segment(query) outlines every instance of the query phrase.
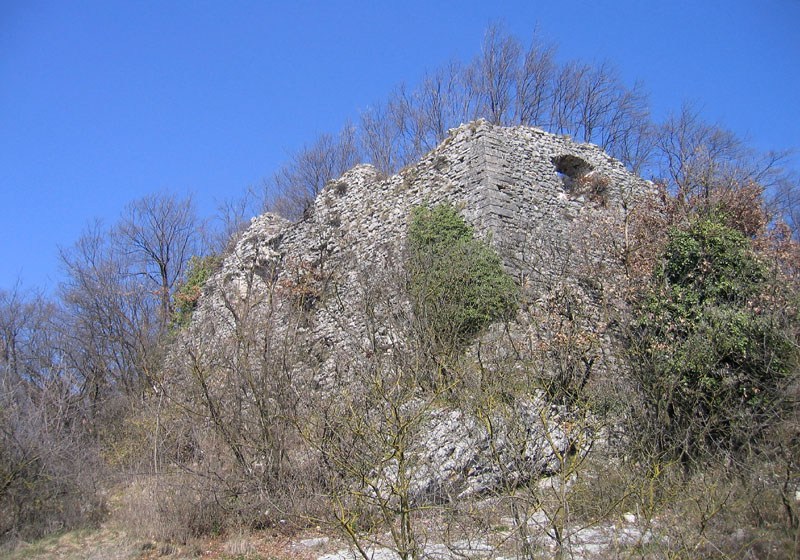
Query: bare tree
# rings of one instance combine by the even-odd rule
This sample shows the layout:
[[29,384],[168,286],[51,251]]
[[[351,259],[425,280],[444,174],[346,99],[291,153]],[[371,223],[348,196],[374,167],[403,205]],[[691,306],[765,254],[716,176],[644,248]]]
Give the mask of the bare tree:
[[465,83],[466,73],[458,61],[452,61],[431,72],[425,73],[418,87],[412,91],[402,84],[393,90],[386,102],[375,104],[361,114],[359,134],[366,158],[383,172],[390,173],[409,163],[435,147],[445,138],[448,130],[472,118],[472,112],[470,96],[472,89]]
[[520,75],[517,81],[517,89],[516,93],[517,111],[516,119],[519,124],[533,126],[544,126],[547,121],[547,114],[556,67],[555,60],[556,46],[541,41],[535,35],[526,54]]
[[[760,233],[778,217],[792,224],[791,206],[792,194],[798,184],[796,175],[786,168],[791,153],[776,151],[761,153],[753,149],[745,139],[722,127],[704,120],[696,106],[686,102],[680,112],[671,116],[657,129],[655,138],[654,161],[658,175],[672,197],[672,201],[686,215],[722,211],[728,216],[729,225],[752,237]],[[766,193],[773,203],[767,205]]]
[[609,62],[593,65],[574,61],[563,64],[556,63],[556,46],[534,37],[526,53],[515,37],[507,33],[501,24],[493,23],[486,30],[479,55],[465,66],[455,59],[425,74],[415,88],[402,84],[393,90],[385,101],[375,103],[361,113],[357,128],[347,125],[338,136],[323,134],[312,144],[291,155],[289,161],[264,184],[272,194],[268,208],[294,219],[301,217],[324,185],[354,164],[360,151],[366,159],[385,173],[392,173],[441,143],[449,129],[476,118],[485,118],[494,124],[507,126],[517,124],[540,126],[557,133],[574,135],[582,140],[596,142],[636,170],[644,169],[649,160],[652,136],[649,122],[648,95],[638,83],[630,89],[623,84],[616,69]]
[[15,379],[33,383],[40,383],[42,374],[47,368],[53,354],[51,336],[50,322],[56,311],[54,304],[44,298],[41,294],[28,292],[27,293],[18,281],[10,291],[0,290],[0,367]]
[[434,72],[426,73],[422,78],[419,90],[418,111],[423,131],[423,148],[428,151],[434,148],[445,139],[448,130],[470,120],[470,92],[464,80],[464,69],[458,61],[453,60],[438,68]]
[[322,134],[311,144],[292,154],[289,161],[274,174],[268,183],[274,196],[268,205],[268,209],[275,211],[290,219],[299,219],[311,206],[319,193],[328,181],[337,177],[358,163],[360,154],[358,148],[354,127],[347,122],[338,135]]
[[575,61],[570,61],[561,67],[555,76],[552,91],[549,125],[551,131],[560,134],[576,134],[580,116],[581,96],[582,83],[590,69],[588,65]]
[[661,126],[656,143],[660,176],[664,178],[674,190],[678,199],[686,203],[695,194],[707,197],[715,180],[726,170],[730,170],[732,165],[746,156],[746,146],[734,133],[719,126],[711,124],[703,120],[697,107],[690,103],[684,103],[680,111],[670,116]]
[[402,87],[395,92],[387,103],[377,103],[360,114],[360,138],[362,149],[367,160],[384,173],[390,173],[405,165],[410,157],[407,153],[415,151],[408,144],[407,132],[411,127],[405,123],[414,117],[405,102],[407,98]]
[[772,203],[778,210],[790,228],[794,239],[800,242],[800,175],[795,171],[786,171],[783,177],[778,179],[774,186],[774,191]]
[[612,116],[608,127],[604,130],[601,145],[613,156],[625,163],[632,172],[641,175],[650,167],[653,157],[655,136],[653,123],[650,118],[648,96],[638,83],[633,90],[627,91],[621,99],[617,108]]
[[63,357],[81,380],[83,390],[96,405],[114,389],[127,394],[138,394],[147,384],[147,378],[152,375],[158,355],[153,349],[158,346],[158,335],[161,330],[158,298],[153,298],[143,277],[131,273],[132,263],[129,256],[120,253],[107,230],[97,223],[80,237],[73,247],[61,250],[61,260],[68,279],[59,288],[65,316],[59,326],[64,336]]
[[160,317],[162,328],[166,328],[173,310],[171,299],[176,284],[184,273],[186,264],[193,255],[201,252],[201,237],[202,225],[196,214],[192,196],[180,199],[173,195],[163,193],[146,196],[129,204],[125,210],[116,232],[120,250],[131,257],[131,264],[135,267],[131,272],[147,279],[153,287],[160,304]]
[[157,375],[162,345],[173,315],[172,295],[192,255],[201,252],[202,229],[191,198],[179,199],[170,195],[160,194],[147,196],[128,205],[123,218],[115,228],[105,228],[98,222],[87,230],[71,248],[61,249],[61,258],[67,277],[59,290],[66,314],[61,327],[65,339],[64,356],[83,383],[83,388],[95,404],[116,389],[127,395],[139,394],[151,385]]
[[250,217],[260,214],[267,204],[267,198],[266,193],[251,186],[240,196],[225,199],[218,203],[217,210],[213,219],[216,227],[210,231],[209,245],[213,253],[220,254],[232,249],[249,222]]
[[597,129],[603,125],[607,116],[612,110],[616,85],[614,77],[609,69],[607,63],[601,63],[582,73],[578,86],[578,110],[576,126],[576,132],[579,139],[585,142],[589,142],[594,138]]
[[35,292],[26,292],[18,285],[10,292],[0,291],[0,542],[16,537],[26,538],[40,536],[56,527],[71,527],[84,522],[98,512],[99,498],[95,492],[95,484],[100,473],[98,450],[86,421],[85,402],[60,352],[62,345],[56,327],[58,309],[56,305]]
[[494,124],[504,124],[510,122],[513,117],[514,107],[514,96],[517,86],[520,58],[522,50],[517,40],[506,33],[500,24],[495,23],[490,25],[485,33],[480,54],[469,67],[468,79],[472,89],[476,94],[476,110],[479,116],[483,116]]

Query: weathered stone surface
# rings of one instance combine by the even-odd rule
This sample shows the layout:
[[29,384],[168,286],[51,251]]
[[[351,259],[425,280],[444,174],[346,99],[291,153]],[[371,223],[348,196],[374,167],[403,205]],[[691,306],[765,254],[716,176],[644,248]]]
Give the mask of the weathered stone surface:
[[[449,202],[460,208],[463,216],[499,252],[505,268],[520,284],[527,283],[544,289],[563,280],[565,269],[576,271],[587,263],[600,264],[606,255],[587,253],[587,245],[572,225],[577,216],[603,212],[602,208],[568,192],[569,179],[554,161],[568,161],[567,170],[590,169],[590,175],[608,180],[607,206],[619,206],[621,200],[650,190],[651,185],[627,171],[623,165],[592,144],[577,144],[564,137],[527,127],[503,128],[479,121],[451,130],[448,138],[419,162],[386,179],[371,165],[358,165],[324,188],[306,218],[291,224],[272,214],[255,218],[225,262],[222,271],[211,280],[198,317],[225,306],[221,294],[267,292],[275,275],[286,275],[287,263],[304,262],[318,270],[339,270],[340,294],[347,300],[348,282],[354,278],[357,268],[380,262],[394,248],[402,247],[411,210],[418,205]],[[320,315],[315,322],[318,335],[334,346],[341,337],[341,322],[355,319]]]
[[[335,361],[348,353],[366,330],[358,287],[360,276],[401,254],[411,213],[414,207],[449,202],[459,209],[465,220],[496,249],[507,272],[531,294],[544,294],[565,282],[574,284],[578,294],[588,300],[598,297],[581,279],[579,270],[620,267],[603,252],[594,249],[587,232],[575,225],[588,223],[653,188],[594,145],[573,143],[570,139],[527,127],[502,128],[479,121],[451,130],[447,139],[420,161],[387,178],[370,165],[358,165],[330,184],[320,194],[305,218],[293,224],[269,213],[254,219],[223,263],[222,269],[210,279],[185,339],[202,340],[193,351],[225,356],[235,342],[239,310],[246,310],[251,320],[277,330],[288,328],[291,304],[287,295],[302,279],[312,317],[291,327],[304,332],[306,347],[297,377],[314,378],[310,386],[323,391],[340,371]],[[418,495],[477,495],[499,482],[497,472],[489,465],[487,436],[475,418],[457,410],[443,410],[432,419],[428,439],[420,444],[419,453],[430,455],[429,471],[417,473],[415,483]],[[557,424],[544,428],[541,424],[541,399],[533,397],[513,412],[514,422],[521,422],[528,438],[520,464],[513,465],[521,477],[556,470],[555,451],[563,452],[569,444]],[[600,202],[575,189],[578,183],[597,180],[604,188]],[[336,305],[314,305],[315,298],[329,297],[335,292]],[[520,455],[506,454],[501,445],[500,461],[520,461]],[[377,333],[391,345],[391,333]],[[178,350],[172,359],[181,360]]]
[[[484,419],[456,410],[440,410],[433,413],[424,431],[425,437],[416,450],[417,456],[415,462],[421,466],[412,475],[412,494],[424,501],[449,501],[482,495],[494,489],[513,486],[530,478],[554,473],[559,470],[559,457],[567,452],[570,442],[561,425],[567,418],[565,410],[547,405],[542,397],[537,395],[517,402],[513,405],[501,405]],[[490,424],[493,430],[491,435],[487,429]]]

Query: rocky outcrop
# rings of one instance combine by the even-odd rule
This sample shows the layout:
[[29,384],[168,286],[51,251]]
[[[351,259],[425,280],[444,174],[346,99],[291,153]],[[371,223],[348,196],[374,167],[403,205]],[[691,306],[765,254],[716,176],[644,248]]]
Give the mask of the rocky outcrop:
[[[327,185],[303,219],[293,224],[271,214],[256,217],[210,281],[185,338],[209,341],[195,352],[228,353],[241,329],[240,313],[248,313],[252,324],[303,333],[304,355],[297,363],[298,377],[314,381],[302,390],[329,391],[342,382],[341,355],[357,356],[361,335],[367,332],[362,299],[364,278],[402,254],[409,216],[414,207],[448,202],[458,208],[463,217],[499,253],[504,268],[528,294],[545,293],[568,281],[584,298],[598,297],[581,283],[581,270],[612,270],[620,266],[595,244],[583,226],[650,190],[651,185],[627,171],[624,166],[593,145],[573,143],[569,138],[526,127],[503,128],[479,121],[451,130],[447,139],[419,162],[388,178],[369,165],[359,165]],[[491,451],[485,426],[466,412],[445,407],[431,418],[426,440],[418,442],[417,452],[427,457],[414,483],[417,495],[477,495],[499,483],[498,464],[517,470],[520,481],[534,473],[553,472],[558,466],[555,457],[568,449],[569,440],[557,424],[542,426],[543,399],[533,396],[497,422],[501,436],[493,435]],[[509,430],[513,419],[526,439],[520,455],[519,440],[512,441]],[[305,319],[292,322],[288,318],[300,305]],[[378,333],[391,346],[393,333]],[[531,336],[523,327],[519,336]]]
[[570,440],[562,424],[568,420],[568,413],[561,407],[549,406],[540,394],[517,401],[513,406],[499,406],[483,419],[457,409],[443,409],[433,412],[416,451],[419,467],[412,475],[412,494],[421,501],[458,500],[470,497],[479,497],[489,491],[512,487],[538,477],[550,475],[559,471],[561,458],[569,451]]
[[[528,127],[497,127],[480,120],[451,130],[447,139],[419,162],[385,178],[371,165],[359,165],[328,184],[302,221],[291,223],[269,213],[255,219],[226,260],[220,273],[210,280],[198,317],[224,306],[221,294],[268,292],[277,277],[284,277],[302,264],[309,274],[320,276],[336,272],[342,297],[349,297],[348,288],[359,271],[375,264],[403,246],[409,216],[413,207],[449,202],[459,208],[464,218],[497,250],[507,271],[521,284],[526,284],[534,291],[544,291],[567,278],[578,280],[578,270],[589,266],[594,269],[617,266],[601,250],[591,250],[597,244],[584,238],[587,233],[574,226],[579,218],[620,207],[623,202],[650,190],[653,186],[627,171],[623,165],[592,144],[577,144],[566,138]],[[315,320],[318,335],[335,345],[341,331],[341,316],[334,320],[321,314]]]

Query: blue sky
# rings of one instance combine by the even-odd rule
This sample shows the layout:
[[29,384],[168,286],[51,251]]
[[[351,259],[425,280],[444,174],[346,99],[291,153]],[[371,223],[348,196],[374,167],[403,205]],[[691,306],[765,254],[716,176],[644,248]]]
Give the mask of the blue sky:
[[650,93],[656,115],[678,108],[684,99],[696,99],[705,109],[705,116],[751,138],[759,149],[800,147],[800,0],[703,1],[529,1],[491,3],[483,1],[326,2],[150,1],[80,1],[0,0],[0,289],[11,287],[18,277],[25,286],[52,290],[61,278],[57,247],[71,245],[85,226],[97,216],[113,224],[126,203],[154,191],[194,192],[202,214],[212,214],[217,201],[237,195],[270,174],[291,151],[319,133],[338,130],[348,117],[384,98],[398,82],[414,83],[421,73],[455,57],[466,61],[478,52],[483,32],[490,21],[500,20],[526,44],[536,28],[559,45],[560,59],[613,60],[628,83],[641,79]]

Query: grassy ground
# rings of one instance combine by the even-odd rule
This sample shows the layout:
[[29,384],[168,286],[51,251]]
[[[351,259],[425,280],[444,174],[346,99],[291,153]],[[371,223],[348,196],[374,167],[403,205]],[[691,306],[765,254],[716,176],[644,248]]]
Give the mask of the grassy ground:
[[122,533],[103,528],[99,530],[79,530],[48,537],[31,543],[21,543],[12,551],[3,553],[0,557],[6,560],[44,559],[49,560],[93,559],[124,560],[142,557],[142,544],[128,538]]
[[95,530],[81,530],[68,532],[29,543],[21,543],[13,550],[0,553],[0,560],[147,560],[162,559],[179,560],[201,558],[212,560],[309,560],[324,553],[296,548],[286,537],[264,533],[248,536],[234,535],[192,540],[182,545],[156,542],[128,537],[123,531],[105,527]]

